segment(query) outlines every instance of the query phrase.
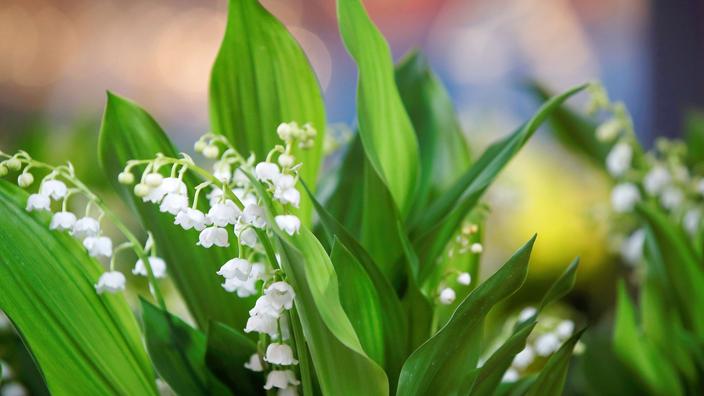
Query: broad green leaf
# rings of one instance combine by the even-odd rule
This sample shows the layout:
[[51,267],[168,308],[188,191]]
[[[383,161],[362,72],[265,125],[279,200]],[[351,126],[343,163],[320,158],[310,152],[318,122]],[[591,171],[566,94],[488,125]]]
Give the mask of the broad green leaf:
[[142,316],[144,329],[145,344],[156,369],[162,379],[179,395],[229,394],[226,388],[215,379],[209,371],[205,364],[206,348],[206,336],[201,332],[193,328],[177,317],[141,299]]
[[615,317],[614,334],[614,349],[617,355],[632,371],[636,373],[653,394],[662,394],[679,395],[683,393],[677,374],[670,365],[661,363],[667,359],[660,354],[648,339],[643,337],[638,327],[635,308],[627,293],[624,283],[620,281],[618,289],[618,297]]
[[[343,275],[338,268],[339,264],[332,256],[331,259],[339,278],[347,280],[340,285],[342,297],[346,289],[355,289],[358,282],[370,285],[377,295],[377,303],[380,316],[377,320],[381,321],[381,326],[375,328],[375,336],[383,339],[385,364],[386,371],[393,389],[403,361],[406,356],[407,344],[408,340],[406,318],[403,312],[403,308],[394,289],[385,277],[369,254],[353,236],[316,200],[311,191],[306,188],[322,225],[326,229],[328,234],[335,236],[340,244],[353,256],[350,269],[357,269],[357,278],[352,278]],[[343,308],[345,302],[343,297]]]
[[[153,233],[158,248],[158,252],[167,262],[169,274],[173,279],[196,322],[200,328],[205,329],[210,319],[219,321],[235,328],[244,328],[248,315],[248,311],[255,302],[251,299],[240,299],[224,291],[220,285],[222,280],[216,273],[222,264],[234,256],[235,252],[227,249],[214,247],[209,249],[196,246],[198,239],[198,232],[194,230],[184,230],[179,226],[175,225],[173,216],[159,211],[158,205],[144,202],[133,194],[132,187],[120,184],[117,180],[117,176],[129,159],[151,159],[160,152],[168,156],[177,156],[178,152],[155,120],[145,111],[134,103],[116,95],[109,93],[101,128],[99,145],[100,161],[107,178],[111,181],[113,186],[139,217],[144,227]],[[183,179],[191,190],[199,181],[191,177]],[[201,194],[201,205],[205,205],[206,197]]]
[[432,72],[425,57],[415,50],[406,56],[397,66],[395,76],[401,98],[415,130],[420,152],[420,174],[414,206],[415,210],[421,210],[440,193],[448,189],[470,164],[470,153],[451,99],[438,77]]
[[527,274],[528,263],[535,236],[510,258],[499,270],[476,289],[462,302],[446,325],[409,356],[402,368],[397,395],[415,395],[438,394],[448,395],[465,394],[474,379],[469,374],[475,369],[479,352],[476,337],[483,324],[484,319],[494,305],[514,293],[523,283]]
[[337,0],[337,12],[340,32],[345,46],[357,64],[359,73],[358,80],[357,107],[360,135],[366,154],[374,169],[389,190],[393,199],[401,214],[406,215],[411,207],[416,189],[419,170],[419,161],[418,146],[411,122],[403,106],[394,79],[394,68],[388,44],[366,13],[360,0]]
[[449,239],[458,227],[462,220],[477,203],[483,194],[500,172],[525,144],[547,117],[573,95],[583,90],[586,86],[579,86],[549,100],[536,112],[534,116],[515,132],[509,136],[491,145],[482,155],[452,186],[430,205],[426,212],[412,228],[413,241],[420,258],[420,262],[425,265],[421,270],[421,279],[425,279],[431,267],[427,265],[435,260],[445,247]]
[[211,322],[208,329],[205,361],[208,368],[222,383],[226,384],[239,395],[259,395],[264,384],[262,375],[245,368],[244,365],[256,351],[256,343],[241,333],[219,322]]
[[348,145],[347,150],[342,160],[342,163],[338,171],[338,180],[333,193],[325,202],[325,207],[334,218],[344,225],[347,230],[354,236],[358,238],[360,236],[363,210],[364,204],[364,189],[359,187],[364,184],[364,168],[366,160],[361,140],[357,134]]
[[648,225],[657,243],[657,250],[659,250],[669,283],[675,295],[685,326],[699,337],[704,337],[704,312],[700,308],[704,303],[704,272],[701,265],[702,261],[688,241],[688,237],[682,228],[672,223],[670,219],[658,209],[648,204],[640,204],[637,208],[638,213]]
[[687,160],[690,166],[696,166],[704,162],[704,112],[700,111],[689,111],[686,115],[684,129],[684,138],[687,149]]
[[0,180],[0,304],[0,309],[9,317],[36,361],[51,393],[55,395],[112,394],[157,395],[154,375],[140,338],[137,323],[122,295],[98,295],[93,287],[104,270],[97,261],[89,258],[80,243],[65,233],[48,230],[49,217],[47,213],[29,214],[24,209],[28,195],[6,181]]
[[[606,157],[612,145],[598,140],[596,134],[597,125],[572,111],[563,107],[554,111],[548,120],[549,129],[557,139],[567,147],[575,152],[584,156],[600,168],[604,167]],[[528,88],[535,96],[539,100],[543,102],[549,99],[552,95],[544,86],[536,82],[529,84]]]
[[[213,131],[227,137],[243,153],[254,152],[261,161],[276,144],[282,143],[276,132],[277,126],[283,122],[297,121],[300,125],[310,122],[318,133],[314,148],[307,150],[293,149],[294,157],[303,163],[300,173],[302,178],[310,187],[315,185],[322,156],[322,150],[326,124],[323,102],[319,85],[304,52],[283,25],[256,0],[230,0],[227,25],[224,38],[212,70],[210,85],[210,116]],[[310,202],[303,198],[300,211],[304,223],[310,223]]]
[[567,267],[560,277],[557,278],[543,298],[538,310],[537,314],[527,320],[517,323],[513,333],[491,356],[482,367],[477,370],[476,378],[471,390],[470,394],[475,395],[485,395],[492,394],[494,389],[499,385],[505,372],[510,366],[516,355],[525,347],[526,341],[530,333],[537,323],[538,314],[548,305],[566,295],[574,286],[576,279],[576,271],[580,260],[577,258]]
[[582,331],[577,332],[568,339],[563,344],[548,360],[526,394],[526,396],[562,396],[563,390],[572,356],[573,349],[579,340],[585,329],[580,330]]
[[[261,184],[250,175],[248,175],[252,184],[263,199],[269,223],[274,231],[281,259],[281,265],[296,293],[295,306],[299,316],[322,393],[333,395],[389,395],[389,386],[386,374],[380,366],[367,356],[341,303],[338,280],[334,267],[323,247],[306,226],[302,225],[298,233],[292,236],[285,233],[277,227],[273,217],[275,213],[274,206]],[[265,234],[259,233],[260,241]]]

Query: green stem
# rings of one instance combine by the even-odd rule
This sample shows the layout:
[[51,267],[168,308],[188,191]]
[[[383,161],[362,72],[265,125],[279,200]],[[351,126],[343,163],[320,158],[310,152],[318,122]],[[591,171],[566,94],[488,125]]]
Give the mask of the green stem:
[[308,350],[306,346],[305,340],[301,324],[297,314],[296,308],[295,307],[290,310],[290,323],[293,334],[293,340],[296,350],[297,357],[299,361],[299,368],[301,380],[301,384],[304,395],[313,395],[314,393],[312,383],[312,378],[310,368]]

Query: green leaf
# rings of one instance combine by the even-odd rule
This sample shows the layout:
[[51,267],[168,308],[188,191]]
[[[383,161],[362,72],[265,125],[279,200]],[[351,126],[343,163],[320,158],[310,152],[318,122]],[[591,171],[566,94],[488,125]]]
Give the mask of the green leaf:
[[[278,228],[274,219],[275,210],[270,198],[260,183],[250,175],[247,175],[262,199],[267,213],[268,221],[275,233],[281,259],[281,265],[287,276],[287,280],[296,291],[295,306],[298,312],[322,393],[333,395],[389,395],[389,386],[386,374],[380,366],[367,356],[341,303],[338,278],[333,265],[323,247],[306,226],[302,225],[299,232],[291,237]],[[259,233],[260,241],[265,234]]]
[[395,76],[401,98],[415,130],[420,152],[420,174],[414,206],[417,210],[421,210],[438,195],[449,188],[470,164],[470,153],[451,99],[438,77],[432,72],[425,57],[417,51],[412,51],[397,66]]
[[524,321],[517,323],[513,333],[491,356],[482,367],[477,370],[476,378],[471,390],[470,394],[475,395],[483,395],[492,394],[501,382],[504,373],[510,366],[516,355],[525,347],[526,341],[530,333],[537,323],[537,318],[539,313],[548,305],[566,295],[574,286],[576,279],[576,271],[580,260],[576,258],[555,281],[543,298],[536,315]]
[[538,376],[532,384],[525,396],[562,396],[573,349],[586,329],[582,329],[565,341],[558,351],[552,354]]
[[213,377],[205,365],[206,345],[206,338],[204,334],[190,326],[177,317],[151,304],[144,299],[140,299],[141,303],[145,342],[150,356],[159,375],[178,395],[229,394],[228,390]]
[[[235,328],[244,328],[248,315],[248,311],[254,303],[253,299],[239,299],[228,293],[220,286],[222,280],[216,273],[221,265],[234,256],[234,252],[215,247],[207,249],[196,246],[198,239],[198,232],[194,230],[185,230],[174,224],[174,217],[167,213],[161,213],[157,205],[144,202],[133,194],[132,187],[120,184],[117,180],[118,173],[122,171],[127,161],[131,159],[146,159],[153,158],[160,152],[168,156],[177,156],[178,152],[155,120],[145,111],[134,103],[108,92],[108,99],[101,127],[99,145],[101,166],[115,189],[139,217],[144,227],[153,233],[158,249],[158,253],[166,260],[169,272],[199,327],[205,329],[210,319],[219,321]],[[191,189],[200,182],[192,177],[187,177],[183,180]],[[206,202],[205,194],[201,195],[201,206]]]
[[640,204],[636,207],[638,213],[648,225],[657,243],[657,249],[660,253],[667,277],[674,294],[685,325],[689,329],[700,338],[704,336],[704,312],[700,308],[704,303],[704,273],[701,266],[702,261],[688,241],[688,237],[683,229],[674,223],[660,210],[649,204]]
[[230,389],[236,390],[238,395],[257,395],[261,393],[264,382],[261,374],[247,369],[243,366],[257,350],[254,342],[243,334],[219,322],[211,322],[207,334],[207,346],[205,360],[208,369],[223,383],[228,385]]
[[358,187],[364,183],[364,173],[363,171],[366,161],[364,150],[358,133],[348,145],[347,150],[342,160],[338,173],[338,179],[333,193],[325,202],[325,207],[333,217],[343,224],[348,231],[357,238],[361,234],[362,215],[364,208],[364,189]]
[[685,130],[684,139],[687,149],[687,159],[690,166],[696,166],[704,162],[704,112],[700,110],[698,111],[690,111],[686,113],[684,129]]
[[649,389],[655,394],[661,394],[682,395],[683,391],[676,373],[670,365],[661,363],[667,360],[652,344],[649,339],[643,337],[638,328],[635,308],[627,293],[624,283],[620,281],[618,289],[618,297],[615,317],[614,332],[614,348],[617,355],[632,371],[636,373]]
[[539,109],[534,116],[515,132],[509,136],[491,145],[473,165],[461,176],[453,186],[431,204],[421,218],[412,228],[413,241],[419,255],[420,262],[425,264],[421,271],[421,279],[425,279],[431,267],[426,263],[433,263],[435,259],[442,251],[462,220],[476,204],[498,174],[519,151],[547,117],[570,97],[584,89],[584,85],[569,90],[561,95],[552,98]]
[[357,64],[359,72],[357,99],[357,108],[360,133],[365,152],[375,171],[388,188],[395,203],[402,215],[407,214],[413,202],[419,169],[418,146],[411,122],[403,106],[394,79],[394,69],[388,44],[368,16],[359,0],[337,0],[337,11],[340,32],[345,46]]
[[[343,269],[331,253],[331,259],[339,278],[347,280],[340,285],[343,306],[354,324],[355,320],[345,306],[345,293],[352,297],[358,284],[365,284],[374,291],[369,293],[376,298],[375,304],[378,304],[379,317],[369,321],[380,321],[381,325],[373,329],[375,336],[383,339],[384,353],[384,365],[391,384],[395,385],[403,360],[406,356],[408,333],[406,325],[406,318],[403,312],[403,308],[392,286],[380,271],[376,264],[369,254],[353,236],[316,200],[311,191],[305,188],[310,196],[321,223],[328,233],[338,238],[338,242],[352,256],[352,260],[347,260],[349,272],[353,272],[357,275],[353,277],[343,275]],[[354,303],[354,299],[349,298],[347,302]]]
[[104,270],[98,262],[89,258],[80,243],[65,233],[50,231],[48,227],[49,215],[45,213],[27,213],[24,208],[28,194],[5,181],[0,181],[0,286],[0,309],[9,317],[36,361],[51,393],[55,395],[108,394],[157,395],[154,376],[145,351],[141,343],[138,326],[123,295],[98,295],[93,287]]
[[[611,144],[603,142],[597,139],[596,133],[597,125],[572,111],[563,107],[554,111],[548,120],[549,129],[558,140],[574,152],[583,155],[599,168],[604,167],[606,157],[611,148]],[[537,82],[533,82],[528,85],[528,89],[533,93],[536,98],[542,102],[548,100],[552,95],[544,86]]]
[[[326,125],[324,109],[320,88],[312,69],[302,49],[282,24],[255,0],[230,0],[229,4],[228,21],[224,38],[212,70],[210,85],[210,112],[213,131],[225,135],[243,153],[254,152],[261,161],[275,145],[282,143],[276,132],[277,126],[283,122],[297,121],[300,125],[310,122],[318,133],[314,147],[308,150],[294,149],[294,157],[304,164],[300,171],[301,178],[311,186],[315,185],[322,156],[322,147]],[[310,202],[305,198],[301,203],[300,215],[305,224],[310,222]]]
[[484,319],[494,305],[514,293],[523,283],[527,274],[528,263],[535,236],[510,258],[498,271],[470,294],[459,306],[448,323],[426,342],[413,352],[404,365],[399,379],[398,395],[414,395],[441,394],[445,395],[466,394],[473,380],[469,373],[475,369],[479,353],[477,336],[480,334]]

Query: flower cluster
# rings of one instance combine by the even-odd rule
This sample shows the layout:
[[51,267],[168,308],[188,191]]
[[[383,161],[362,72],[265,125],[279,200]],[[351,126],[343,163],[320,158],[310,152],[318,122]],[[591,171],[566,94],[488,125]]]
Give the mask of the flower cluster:
[[[473,254],[476,255],[483,253],[483,244],[476,242],[479,229],[479,225],[468,223],[463,225],[455,239],[450,243],[447,249],[447,256],[450,260],[457,255]],[[440,304],[449,305],[455,301],[456,297],[456,290],[452,287],[454,283],[462,288],[470,285],[472,281],[471,275],[467,272],[449,271],[439,283],[437,294],[437,300]]]
[[[547,316],[542,318],[535,330],[531,335],[526,344],[523,350],[516,355],[510,367],[504,374],[503,382],[515,382],[523,375],[532,371],[533,366],[541,366],[547,359],[552,354],[557,351],[560,347],[568,338],[572,336],[575,328],[574,322],[568,319],[562,319],[552,316]],[[524,322],[532,318],[538,313],[536,308],[532,307],[526,307],[519,313],[518,322]],[[574,353],[579,353],[584,348],[583,345],[578,343]]]
[[[289,317],[288,311],[292,309],[295,293],[293,289],[285,280],[285,274],[280,268],[279,258],[265,248],[273,234],[274,226],[290,236],[297,234],[301,226],[300,220],[294,213],[300,204],[301,195],[297,187],[301,163],[297,161],[292,152],[295,147],[308,148],[314,146],[315,130],[308,124],[301,127],[293,122],[280,124],[276,131],[284,144],[275,146],[263,161],[257,162],[253,154],[245,158],[223,136],[207,133],[194,144],[195,151],[213,161],[212,171],[208,171],[195,164],[186,153],[180,158],[172,158],[159,154],[152,160],[130,160],[118,178],[122,184],[135,183],[134,169],[143,167],[140,180],[134,187],[134,193],[144,201],[159,205],[159,211],[174,215],[174,223],[186,230],[194,229],[199,232],[197,245],[206,248],[216,247],[229,248],[232,240],[237,245],[236,256],[223,264],[217,274],[224,278],[223,289],[240,297],[258,296],[244,331],[260,333],[260,352],[252,356],[246,367],[254,371],[268,371],[265,389],[277,388],[280,394],[296,394],[296,387],[299,383],[292,368],[297,364],[290,342]],[[184,179],[188,173],[204,181],[195,186],[191,195]],[[269,222],[267,202],[276,206],[273,224]],[[200,199],[205,189],[205,199]],[[168,169],[168,175],[161,172]]]
[[[12,156],[0,152],[0,156],[7,158],[0,163],[0,175],[4,176],[10,171],[20,171],[17,182],[20,187],[27,188],[34,184],[35,179],[32,170],[44,170],[49,172],[40,180],[38,191],[28,196],[26,207],[27,211],[48,212],[52,213],[49,229],[67,232],[80,241],[91,257],[109,260],[109,270],[101,275],[94,287],[98,293],[124,291],[126,279],[122,273],[114,269],[116,253],[127,248],[133,248],[137,252],[140,248],[135,246],[136,238],[124,227],[119,227],[130,240],[114,248],[112,238],[103,234],[101,222],[108,210],[99,198],[94,194],[76,177],[74,169],[70,163],[56,167],[34,160],[25,152],[21,151]],[[152,267],[156,278],[163,278],[166,274],[166,263],[156,255],[156,248],[150,238],[143,250],[151,250],[152,255],[148,260]],[[82,196],[86,203],[83,215],[79,218],[77,214],[68,210],[70,199]],[[136,275],[148,276],[148,270],[140,258],[136,263],[132,273]],[[51,205],[55,203],[60,209],[54,212]]]
[[[606,169],[616,182],[611,194],[611,204],[614,214],[621,216],[627,216],[632,213],[637,203],[643,200],[654,201],[690,234],[694,236],[701,230],[704,195],[704,177],[694,175],[685,163],[686,147],[681,142],[659,138],[653,150],[645,151],[638,144],[631,119],[622,103],[612,103],[601,86],[592,85],[592,104],[590,108],[593,112],[601,111],[610,115],[596,130],[597,139],[605,143],[611,143],[612,147],[605,160]],[[626,232],[629,236],[620,236],[622,241],[618,250],[626,263],[635,264],[641,261],[645,234],[642,228],[631,229],[618,231]]]

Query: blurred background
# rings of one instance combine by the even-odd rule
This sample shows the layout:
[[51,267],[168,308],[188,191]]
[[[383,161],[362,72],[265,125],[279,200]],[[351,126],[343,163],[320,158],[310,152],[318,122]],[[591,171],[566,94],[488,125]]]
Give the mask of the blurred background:
[[[648,145],[658,136],[679,136],[685,110],[704,106],[704,1],[692,0],[364,0],[370,14],[389,41],[396,60],[413,48],[421,48],[453,97],[473,153],[479,153],[492,140],[513,130],[538,107],[538,101],[525,89],[527,80],[538,80],[555,92],[594,79],[602,80],[613,98],[624,101],[633,116],[638,135]],[[6,151],[24,148],[37,157],[56,162],[70,158],[88,182],[108,195],[108,188],[97,166],[95,145],[106,89],[131,98],[149,110],[180,147],[189,151],[193,141],[208,129],[207,89],[210,69],[224,31],[227,0],[3,0],[0,4],[0,147]],[[610,305],[619,266],[614,264],[601,217],[608,200],[609,185],[603,175],[541,133],[516,159],[487,196],[492,211],[487,221],[484,264],[486,273],[535,232],[539,234],[528,289],[541,287],[578,254],[584,259],[574,304],[594,318]],[[338,37],[334,0],[261,0],[264,5],[288,26],[308,54],[324,91],[329,124],[354,126],[356,69]],[[531,293],[520,295],[518,305],[530,303]],[[580,109],[580,99],[571,103]]]

